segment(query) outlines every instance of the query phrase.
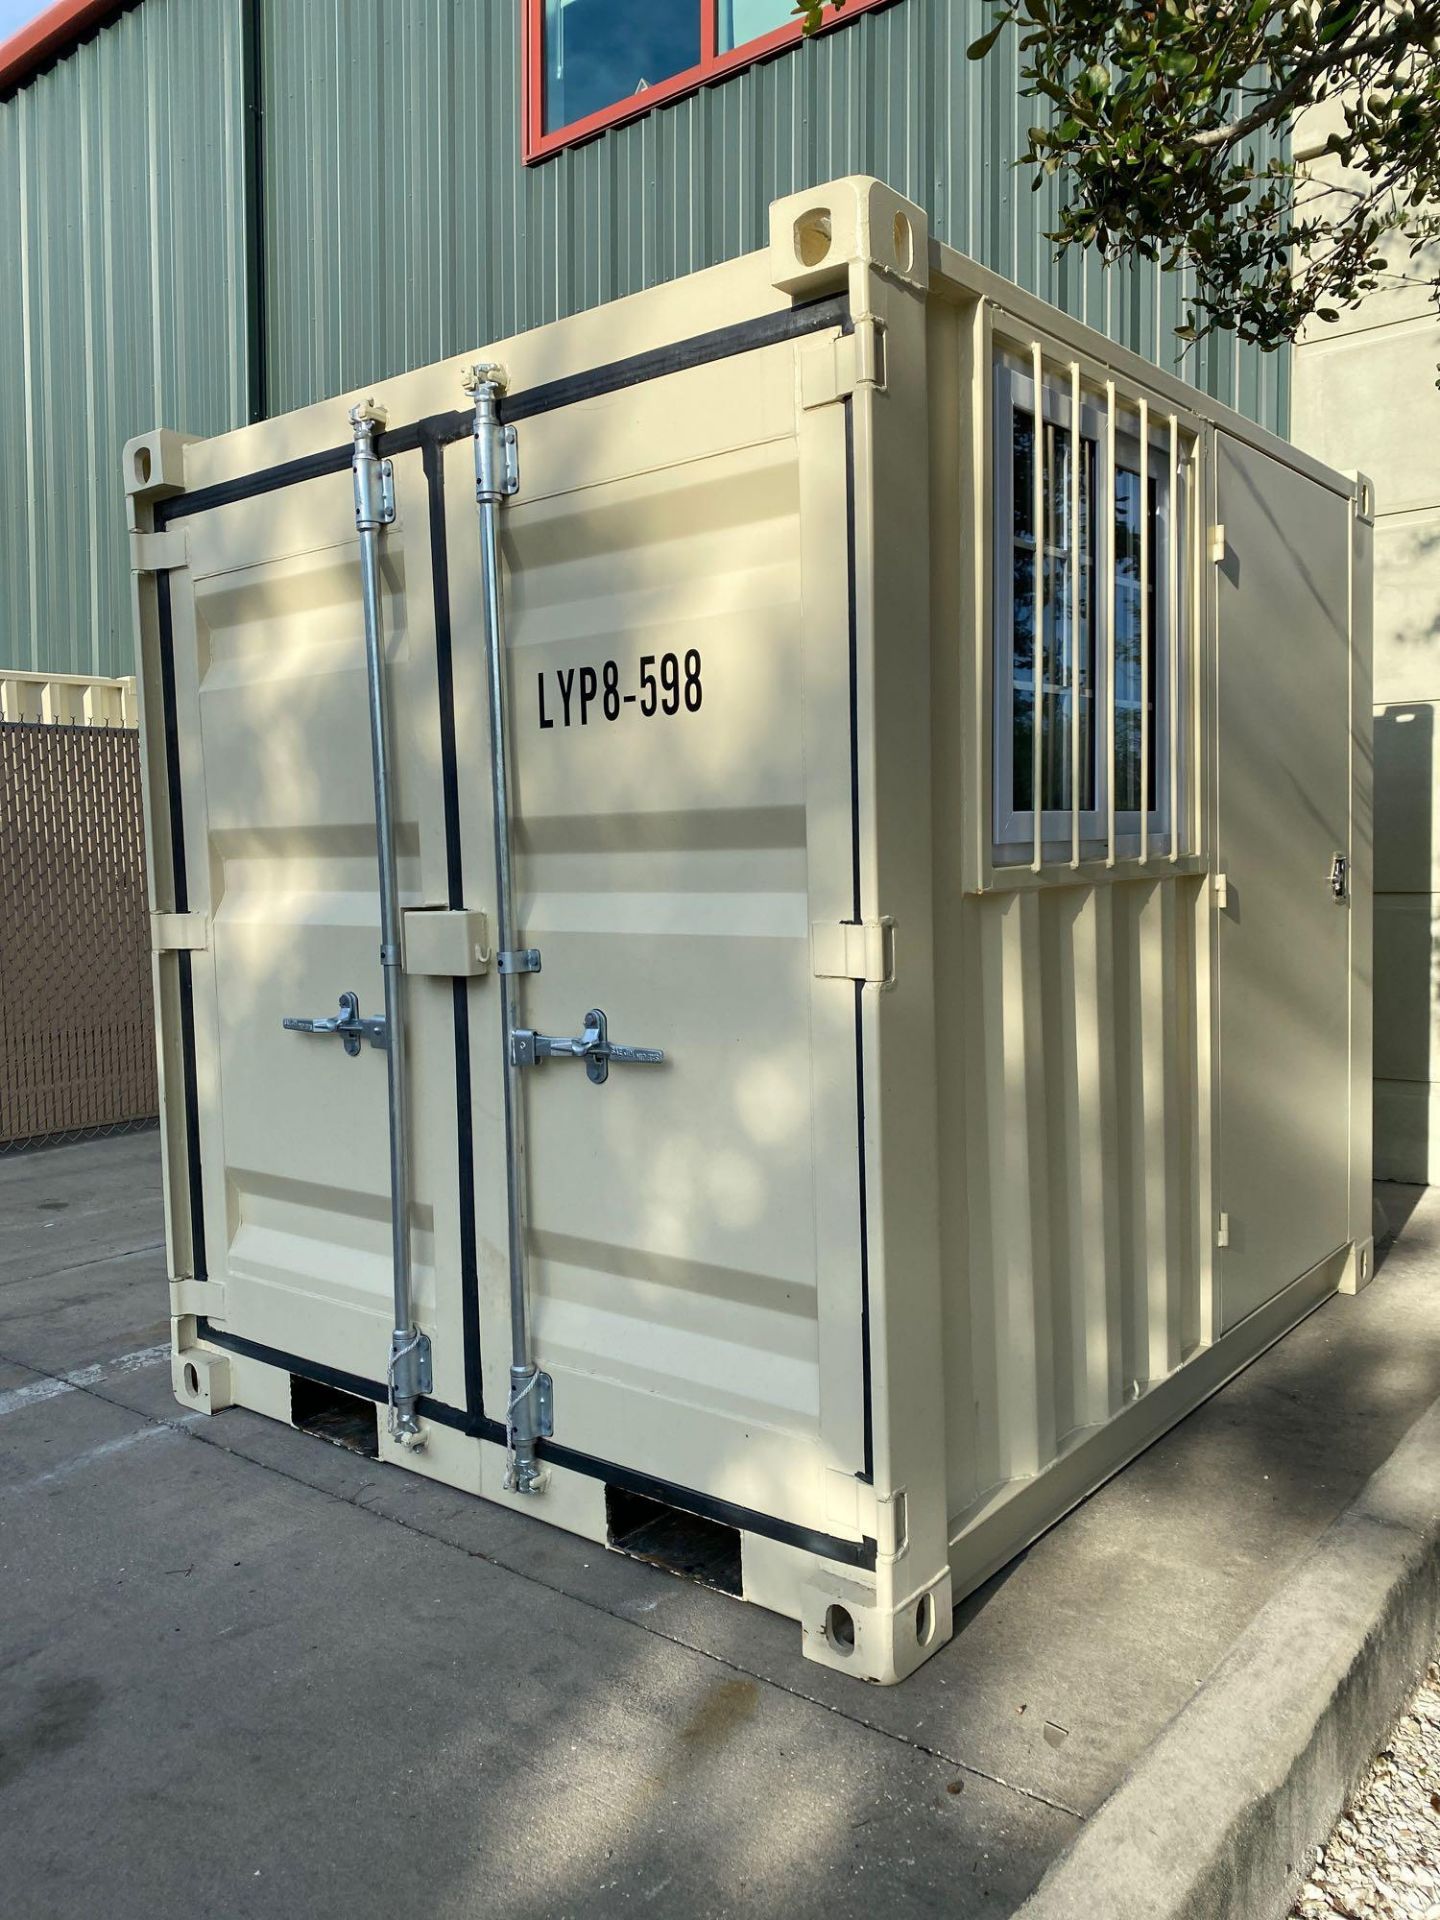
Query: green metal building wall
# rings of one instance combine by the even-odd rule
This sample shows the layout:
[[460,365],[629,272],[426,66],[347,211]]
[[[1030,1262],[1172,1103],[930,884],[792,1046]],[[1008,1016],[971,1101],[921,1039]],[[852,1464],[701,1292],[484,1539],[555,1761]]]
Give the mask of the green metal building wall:
[[927,207],[942,238],[1282,432],[1287,428],[1287,362],[1216,340],[1180,357],[1172,335],[1184,287],[1155,270],[1056,262],[1043,234],[1055,222],[1056,184],[1036,192],[1012,164],[1031,110],[1016,92],[1013,36],[978,66],[964,51],[989,18],[984,0],[904,0],[530,169],[520,162],[519,0],[145,0],[0,103],[0,261],[17,260],[18,276],[0,270],[0,408],[25,426],[27,512],[0,517],[0,665],[105,673],[129,670],[129,605],[118,453],[126,436],[158,423],[205,435],[491,341],[761,245],[771,198],[846,172],[873,172]]
[[0,414],[9,447],[0,530],[0,666],[102,675],[131,672],[130,584],[119,453],[127,437],[165,420],[211,435],[245,418],[243,215],[239,179],[241,0],[147,0],[0,103]]

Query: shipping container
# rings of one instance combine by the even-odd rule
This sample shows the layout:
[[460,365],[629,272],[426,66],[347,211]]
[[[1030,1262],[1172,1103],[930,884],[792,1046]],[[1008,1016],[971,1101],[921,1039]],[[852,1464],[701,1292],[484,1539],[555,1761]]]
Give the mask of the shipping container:
[[797,1618],[810,1657],[875,1682],[901,1679],[950,1637],[952,1605],[1327,1296],[1370,1278],[1370,492],[929,238],[923,212],[875,180],[853,177],[775,203],[767,250],[216,440],[159,430],[126,446],[147,782],[177,1396],[192,1408],[252,1407]]
[[114,678],[0,669],[0,721],[28,721],[46,724],[76,724],[133,728],[136,724],[136,693],[134,677]]

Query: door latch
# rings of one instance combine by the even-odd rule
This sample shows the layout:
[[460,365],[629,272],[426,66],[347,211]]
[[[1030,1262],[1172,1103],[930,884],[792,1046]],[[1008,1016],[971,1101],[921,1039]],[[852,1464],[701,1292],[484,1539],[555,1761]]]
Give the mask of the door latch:
[[1330,884],[1332,893],[1337,901],[1345,901],[1349,896],[1349,865],[1346,855],[1337,851],[1333,856],[1330,874]]
[[665,1058],[663,1050],[619,1045],[609,1040],[607,1017],[602,1010],[594,1009],[586,1014],[582,1033],[577,1037],[552,1037],[527,1029],[515,1029],[511,1035],[511,1060],[516,1067],[533,1066],[548,1058],[572,1058],[584,1060],[589,1079],[596,1085],[606,1082],[611,1061],[627,1064],[661,1064]]
[[342,1039],[346,1053],[352,1057],[360,1053],[363,1040],[368,1039],[372,1046],[384,1050],[387,1046],[387,1029],[384,1017],[360,1017],[358,995],[348,990],[339,996],[339,1013],[328,1017],[312,1018],[289,1016],[283,1018],[282,1025],[287,1030],[316,1034],[338,1034]]

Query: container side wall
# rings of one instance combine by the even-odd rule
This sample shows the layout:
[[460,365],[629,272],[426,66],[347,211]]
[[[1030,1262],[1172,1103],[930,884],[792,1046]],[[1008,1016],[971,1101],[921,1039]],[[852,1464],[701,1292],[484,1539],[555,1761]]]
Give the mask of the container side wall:
[[1195,902],[1201,879],[1157,879],[1020,891],[968,899],[961,912],[963,1135],[948,1142],[941,1182],[963,1188],[965,1284],[947,1288],[951,1499],[957,1515],[1002,1485],[1039,1474],[1072,1444],[1171,1374],[1201,1341],[1201,1278],[1195,1256],[1197,1077]]

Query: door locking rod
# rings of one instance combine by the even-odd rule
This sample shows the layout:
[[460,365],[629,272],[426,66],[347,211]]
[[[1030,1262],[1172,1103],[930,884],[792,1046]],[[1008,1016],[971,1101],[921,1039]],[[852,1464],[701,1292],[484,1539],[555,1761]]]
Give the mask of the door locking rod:
[[375,435],[385,424],[385,412],[371,401],[352,407],[354,507],[360,546],[362,599],[377,852],[381,964],[383,984],[387,1071],[393,1314],[391,1347],[387,1371],[390,1434],[401,1447],[417,1448],[426,1442],[416,1406],[431,1378],[430,1340],[415,1323],[411,1271],[407,1066],[398,869],[394,815],[392,748],[382,616],[379,532],[395,520],[394,468],[376,452]]
[[515,428],[500,419],[507,378],[501,367],[478,363],[468,371],[463,384],[473,406],[473,447],[480,548],[481,614],[489,713],[491,795],[495,867],[498,995],[503,1047],[503,1102],[507,1196],[507,1236],[511,1353],[506,1420],[507,1451],[506,1488],[530,1496],[544,1493],[549,1473],[537,1452],[537,1442],[553,1432],[552,1383],[537,1367],[532,1350],[525,1251],[523,1110],[511,1042],[516,1029],[519,975],[539,970],[539,952],[517,945],[511,829],[511,794],[506,655],[499,521],[501,503],[519,491],[518,448]]

